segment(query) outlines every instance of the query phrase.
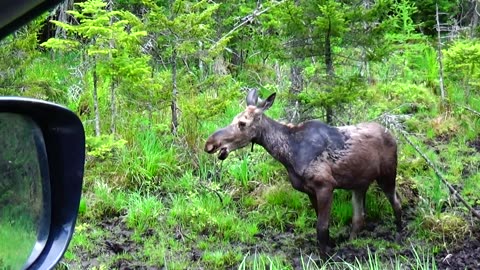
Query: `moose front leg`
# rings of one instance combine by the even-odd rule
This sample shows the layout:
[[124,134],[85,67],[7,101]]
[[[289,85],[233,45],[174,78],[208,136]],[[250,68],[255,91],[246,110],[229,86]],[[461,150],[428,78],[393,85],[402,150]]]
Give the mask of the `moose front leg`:
[[317,216],[318,219],[318,206],[316,196],[316,194],[314,194],[308,193],[309,198],[312,206],[314,209]]
[[329,221],[333,196],[333,188],[328,186],[321,186],[316,191],[316,196],[317,208],[316,206],[317,214],[317,222],[316,226],[318,246],[321,254],[327,254],[330,248],[329,225]]

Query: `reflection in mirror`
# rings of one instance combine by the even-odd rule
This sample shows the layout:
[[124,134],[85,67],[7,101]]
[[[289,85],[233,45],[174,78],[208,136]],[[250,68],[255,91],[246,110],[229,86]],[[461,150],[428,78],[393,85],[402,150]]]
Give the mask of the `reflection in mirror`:
[[39,127],[29,118],[18,114],[6,113],[0,113],[0,269],[20,269],[36,258],[44,247],[48,237],[50,222],[50,185],[48,175],[48,165],[43,137]]

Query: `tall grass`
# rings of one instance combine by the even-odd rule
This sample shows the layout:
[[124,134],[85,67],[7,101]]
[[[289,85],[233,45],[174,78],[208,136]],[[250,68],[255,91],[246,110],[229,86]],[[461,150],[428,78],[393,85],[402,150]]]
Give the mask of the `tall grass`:
[[142,195],[137,192],[128,195],[128,200],[126,204],[128,210],[126,217],[126,223],[130,228],[134,228],[137,232],[142,233],[151,228],[152,229],[160,227],[161,223],[161,218],[165,211],[165,208],[163,204],[157,197],[149,195]]
[[35,224],[31,217],[22,213],[16,213],[19,211],[11,211],[10,207],[3,207],[0,216],[0,269],[21,269],[23,265],[27,260],[30,255],[37,240],[37,229]]
[[113,217],[122,215],[124,212],[126,207],[127,197],[127,192],[115,190],[109,186],[107,181],[98,180],[98,181],[94,183],[92,193],[84,194],[83,196],[86,201],[87,207],[85,217],[93,219],[102,219],[106,217]]
[[244,153],[239,160],[235,158],[233,162],[229,163],[231,164],[228,168],[228,172],[237,180],[239,180],[242,186],[246,188],[247,186],[248,188],[248,183],[251,178],[250,161],[249,155]]
[[133,141],[129,149],[123,153],[120,163],[121,168],[124,172],[131,183],[130,188],[136,188],[141,190],[150,191],[155,190],[162,178],[170,175],[178,170],[176,151],[172,142],[164,135],[163,137],[152,130],[147,129],[143,130],[139,130]]
[[[401,256],[390,257],[390,260],[386,260],[379,255],[368,248],[366,259],[357,259],[353,262],[339,261],[335,261],[331,258],[325,259],[319,259],[318,257],[300,253],[299,267],[294,269],[311,270],[381,270],[385,269],[394,270],[415,269],[422,270],[436,270],[437,268],[434,258],[429,252],[425,252],[423,249],[412,246],[412,250],[413,258],[411,259]],[[260,253],[255,250],[254,254],[246,253],[243,258],[237,269],[242,270],[246,269],[257,270],[263,270],[268,269],[272,270],[281,269],[291,269],[291,264],[281,257],[274,257]]]
[[255,250],[253,254],[248,253],[244,255],[242,260],[238,266],[237,270],[245,270],[249,269],[254,270],[262,270],[289,269],[288,264],[284,262],[284,258],[274,257],[269,256],[265,254],[259,253]]

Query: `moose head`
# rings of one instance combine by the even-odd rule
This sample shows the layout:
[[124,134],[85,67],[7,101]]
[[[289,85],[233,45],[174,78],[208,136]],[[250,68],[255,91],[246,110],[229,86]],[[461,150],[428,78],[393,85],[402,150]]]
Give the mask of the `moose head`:
[[212,154],[218,151],[218,158],[222,160],[226,159],[231,151],[244,147],[255,140],[260,136],[262,129],[261,125],[264,112],[271,107],[275,99],[276,94],[274,93],[264,100],[260,100],[256,89],[251,89],[246,98],[247,107],[244,111],[235,116],[231,124],[214,132],[207,140],[205,146],[205,151]]

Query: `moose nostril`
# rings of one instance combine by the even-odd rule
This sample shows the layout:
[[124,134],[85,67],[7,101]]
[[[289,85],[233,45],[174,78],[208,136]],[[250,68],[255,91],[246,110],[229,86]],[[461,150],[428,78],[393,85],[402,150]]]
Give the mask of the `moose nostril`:
[[209,153],[213,151],[214,149],[214,148],[213,144],[206,144],[204,150]]

